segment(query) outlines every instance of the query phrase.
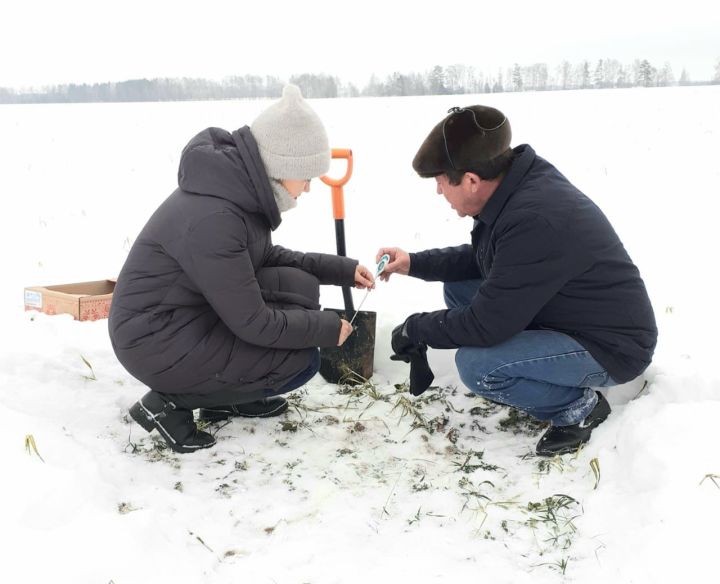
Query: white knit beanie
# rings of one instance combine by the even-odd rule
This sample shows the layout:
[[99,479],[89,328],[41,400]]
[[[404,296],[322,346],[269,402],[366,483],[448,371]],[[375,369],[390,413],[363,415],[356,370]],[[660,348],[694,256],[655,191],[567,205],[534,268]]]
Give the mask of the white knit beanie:
[[262,112],[252,123],[251,131],[258,145],[259,151],[267,173],[269,177],[280,179],[307,179],[317,177],[326,173],[330,166],[330,152],[328,138],[321,120],[303,98],[300,89],[295,85],[289,84],[284,87],[281,99]]

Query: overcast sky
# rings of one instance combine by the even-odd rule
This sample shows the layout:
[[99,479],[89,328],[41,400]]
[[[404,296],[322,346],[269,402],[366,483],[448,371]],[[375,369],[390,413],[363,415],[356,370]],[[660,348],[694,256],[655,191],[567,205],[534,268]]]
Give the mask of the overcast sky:
[[552,68],[564,59],[574,62],[612,57],[626,64],[645,57],[658,68],[669,61],[677,78],[684,66],[694,81],[710,79],[720,55],[720,3],[715,0],[636,1],[632,0],[514,0],[510,1],[420,0],[298,1],[244,0],[8,0],[0,9],[0,87],[24,87],[58,83],[117,81],[125,79],[181,76],[215,78],[246,73],[284,77],[301,72],[328,73],[363,86],[372,71],[382,76],[394,72],[423,72],[435,65],[467,64],[491,74],[516,62],[525,65],[542,61]]

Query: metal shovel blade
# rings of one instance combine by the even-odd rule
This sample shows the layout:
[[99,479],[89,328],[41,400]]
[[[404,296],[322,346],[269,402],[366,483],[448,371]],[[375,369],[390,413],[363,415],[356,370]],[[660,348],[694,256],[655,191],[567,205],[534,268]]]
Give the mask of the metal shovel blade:
[[353,312],[348,314],[345,310],[337,309],[325,309],[338,313],[341,318],[349,321],[353,316],[357,315],[353,324],[354,330],[342,346],[320,349],[320,373],[325,380],[330,383],[341,383],[351,385],[361,384],[371,378],[373,373],[376,324],[376,312],[365,311]]

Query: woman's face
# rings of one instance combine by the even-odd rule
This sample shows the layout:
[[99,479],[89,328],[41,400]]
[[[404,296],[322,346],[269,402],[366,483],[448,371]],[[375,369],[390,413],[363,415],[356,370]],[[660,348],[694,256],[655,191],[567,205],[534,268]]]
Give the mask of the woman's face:
[[295,200],[304,192],[309,192],[310,188],[310,183],[311,179],[284,179],[280,181],[283,186],[289,193]]

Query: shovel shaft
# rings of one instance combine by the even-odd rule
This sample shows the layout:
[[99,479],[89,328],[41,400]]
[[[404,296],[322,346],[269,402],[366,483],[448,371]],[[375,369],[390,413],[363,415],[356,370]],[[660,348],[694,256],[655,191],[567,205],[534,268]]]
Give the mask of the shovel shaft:
[[349,287],[343,287],[342,289],[344,301],[345,308],[347,313],[354,311],[354,307],[351,292]]
[[[345,212],[343,187],[349,180],[352,174],[353,164],[352,151],[349,149],[333,149],[331,154],[333,159],[345,159],[347,163],[346,171],[344,176],[340,178],[332,178],[328,176],[320,176],[321,180],[326,184],[331,187],[333,212],[335,223],[337,254],[344,257],[346,256],[344,222]],[[346,314],[354,312],[352,295],[349,287],[343,286],[342,289]]]
[[[336,219],[335,222],[336,238],[337,254],[340,256],[346,257],[345,237],[344,228],[344,219]],[[354,306],[352,297],[350,287],[344,286],[342,288],[345,309],[347,314],[354,312]]]
[[344,225],[344,219],[335,219],[335,228],[336,242],[337,254],[344,257],[346,256],[345,234]]

